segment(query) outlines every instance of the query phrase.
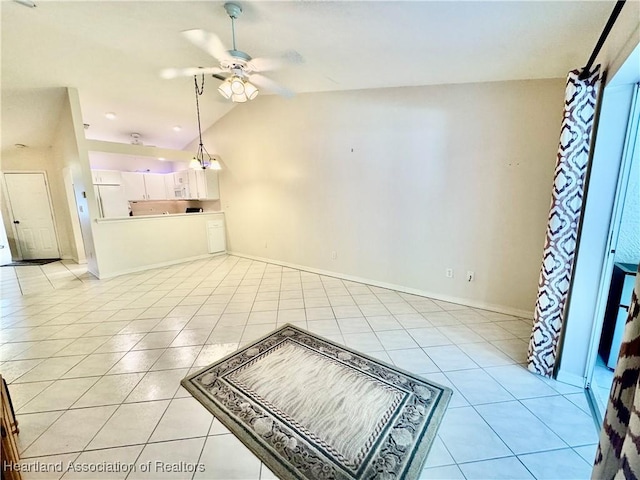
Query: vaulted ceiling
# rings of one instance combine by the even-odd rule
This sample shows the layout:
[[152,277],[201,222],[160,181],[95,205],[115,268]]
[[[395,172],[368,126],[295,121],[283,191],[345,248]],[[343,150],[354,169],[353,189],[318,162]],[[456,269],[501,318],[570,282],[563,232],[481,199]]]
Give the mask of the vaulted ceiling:
[[[414,1],[259,1],[241,2],[244,12],[236,23],[237,47],[255,57],[299,54],[303,62],[268,75],[297,93],[455,83],[565,77],[568,70],[584,65],[613,6],[613,1],[502,2]],[[2,149],[20,143],[35,146],[50,146],[63,98],[63,87],[71,86],[79,89],[84,122],[90,124],[87,137],[128,143],[132,132],[140,133],[144,144],[180,149],[197,136],[193,78],[163,80],[158,73],[165,67],[216,66],[215,60],[186,41],[179,32],[198,27],[218,34],[229,46],[231,42],[230,22],[220,1],[37,1],[37,8],[28,8],[16,2],[1,1],[2,55],[1,62],[2,114]],[[234,108],[251,108],[251,103],[236,105],[225,102],[216,90],[220,80],[208,76],[200,107],[205,128]],[[109,121],[104,112],[116,112],[117,118]]]

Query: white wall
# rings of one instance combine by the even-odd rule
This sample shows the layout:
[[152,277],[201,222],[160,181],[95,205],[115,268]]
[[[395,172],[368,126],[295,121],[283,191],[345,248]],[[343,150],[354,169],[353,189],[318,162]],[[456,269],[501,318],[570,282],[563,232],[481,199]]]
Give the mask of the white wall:
[[[221,197],[226,216],[230,251],[400,286],[471,304],[528,313],[533,311],[547,218],[563,102],[564,80],[556,79],[305,94],[290,100],[268,95],[234,109],[205,133],[206,148],[222,156]],[[476,279],[471,284],[465,281],[466,270],[475,270]],[[455,269],[454,279],[445,278],[446,267]]]
[[126,171],[148,171],[156,173],[170,173],[188,168],[188,163],[184,162],[162,161],[155,158],[125,155],[91,151],[89,154],[90,164],[92,169],[100,169]]
[[[607,69],[608,73],[607,83],[611,82],[618,72],[629,56],[639,43],[640,39],[640,2],[636,1],[628,1],[624,5],[616,21],[595,61],[595,64],[601,64]],[[634,69],[637,71],[637,64]]]
[[[92,179],[84,134],[82,117],[77,89],[67,88],[61,113],[55,136],[53,150],[62,168],[69,168],[71,172],[76,205],[78,210],[72,213],[78,216],[83,243],[83,247],[78,244],[77,248],[84,248],[86,255],[87,267],[90,272],[97,276],[98,270],[94,245],[91,221],[98,217],[98,210],[92,186]],[[67,210],[73,203],[67,201]]]

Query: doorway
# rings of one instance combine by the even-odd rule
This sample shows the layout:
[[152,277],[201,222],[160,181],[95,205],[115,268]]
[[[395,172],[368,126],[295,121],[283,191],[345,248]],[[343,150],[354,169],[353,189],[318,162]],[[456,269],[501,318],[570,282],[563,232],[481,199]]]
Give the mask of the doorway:
[[600,328],[594,328],[591,339],[586,384],[591,401],[600,423],[605,414],[629,307],[636,274],[640,260],[640,123],[640,87],[636,86],[620,168],[609,229],[609,242],[604,256],[595,311],[595,323]]
[[58,244],[50,196],[45,173],[4,173],[10,219],[12,224],[18,259],[26,260],[59,258],[60,254]]

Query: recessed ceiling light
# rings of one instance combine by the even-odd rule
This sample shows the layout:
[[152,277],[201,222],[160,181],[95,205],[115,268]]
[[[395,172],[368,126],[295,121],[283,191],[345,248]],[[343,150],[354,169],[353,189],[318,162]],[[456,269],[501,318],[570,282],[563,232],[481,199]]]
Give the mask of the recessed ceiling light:
[[114,120],[116,118],[116,114],[113,112],[106,112],[105,115],[106,118],[110,120]]
[[172,128],[174,130],[172,131],[178,132],[182,130],[182,127],[178,125],[177,125]]
[[163,161],[167,160],[163,157],[158,157],[158,160]]
[[27,145],[19,143],[15,144],[15,147],[19,149],[22,149],[27,148]]

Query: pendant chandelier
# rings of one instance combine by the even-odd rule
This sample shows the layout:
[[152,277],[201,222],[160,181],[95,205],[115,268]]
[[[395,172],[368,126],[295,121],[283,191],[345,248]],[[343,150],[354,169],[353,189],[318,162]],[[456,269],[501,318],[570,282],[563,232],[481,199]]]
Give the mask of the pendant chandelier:
[[201,78],[201,84],[199,87],[197,80],[197,75],[194,75],[194,80],[196,103],[198,125],[199,143],[198,149],[196,155],[190,163],[189,167],[193,169],[204,169],[209,168],[213,170],[220,170],[221,168],[219,161],[211,156],[206,149],[203,144],[201,126],[201,122],[199,106],[199,97],[203,94],[204,88],[204,73]]

